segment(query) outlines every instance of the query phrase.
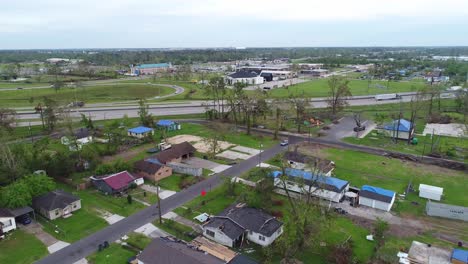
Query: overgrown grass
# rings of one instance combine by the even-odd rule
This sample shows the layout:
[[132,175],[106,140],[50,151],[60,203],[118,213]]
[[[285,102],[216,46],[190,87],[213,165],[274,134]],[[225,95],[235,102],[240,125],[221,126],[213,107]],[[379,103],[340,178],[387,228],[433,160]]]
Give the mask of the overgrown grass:
[[6,239],[0,241],[0,263],[4,263],[27,264],[32,263],[47,255],[48,253],[46,246],[33,235],[17,229],[17,230],[12,231],[12,233],[6,236]]
[[153,224],[154,224],[161,229],[174,236],[178,238],[188,242],[194,239],[190,236],[187,234],[194,232],[192,228],[179,223],[169,219],[163,219],[163,223],[161,224],[160,225],[159,220],[154,221]]
[[151,243],[152,239],[142,234],[133,232],[128,235],[128,239],[125,241],[131,246],[139,248],[140,250],[144,250],[145,249],[147,245]]
[[108,248],[104,249],[100,252],[97,252],[87,257],[87,260],[92,264],[126,264],[129,258],[134,256],[138,253],[125,248],[118,244],[112,243]]

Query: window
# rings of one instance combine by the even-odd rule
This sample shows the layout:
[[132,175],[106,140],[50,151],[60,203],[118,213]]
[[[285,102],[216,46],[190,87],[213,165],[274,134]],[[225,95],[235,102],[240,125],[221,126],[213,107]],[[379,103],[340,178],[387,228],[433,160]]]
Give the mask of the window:
[[59,210],[57,210],[59,209],[55,210],[55,215],[58,216],[59,214]]
[[77,205],[75,204],[74,203],[73,208],[77,208]]
[[265,237],[261,235],[259,235],[259,240],[261,241],[265,241]]
[[12,226],[12,220],[8,220],[5,222],[1,222],[0,223],[2,223],[2,224],[4,228]]
[[215,237],[215,233],[214,232],[210,230],[206,230],[206,234],[212,237]]

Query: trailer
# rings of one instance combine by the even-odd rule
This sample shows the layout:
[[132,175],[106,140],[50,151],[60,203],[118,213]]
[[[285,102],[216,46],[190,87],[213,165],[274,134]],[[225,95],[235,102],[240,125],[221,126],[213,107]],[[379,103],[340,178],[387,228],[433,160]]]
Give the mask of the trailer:
[[381,94],[375,95],[375,99],[378,101],[385,100],[392,100],[401,99],[401,95],[395,93],[393,94]]

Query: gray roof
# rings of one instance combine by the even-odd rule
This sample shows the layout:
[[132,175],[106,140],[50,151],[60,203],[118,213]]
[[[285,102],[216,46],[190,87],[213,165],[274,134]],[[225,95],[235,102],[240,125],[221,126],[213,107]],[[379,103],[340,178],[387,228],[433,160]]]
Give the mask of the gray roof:
[[139,260],[147,264],[217,264],[221,264],[225,262],[196,248],[196,247],[183,241],[169,237],[164,238],[157,238],[152,241],[137,258]]
[[373,192],[371,192],[366,190],[362,190],[359,192],[359,196],[375,200],[381,201],[386,203],[390,203],[391,202],[393,198],[388,196],[383,195]]
[[229,75],[229,77],[234,78],[253,78],[258,76],[258,74],[254,72],[245,71],[241,70]]
[[256,261],[244,255],[240,254],[235,256],[228,264],[259,264]]
[[234,236],[238,229],[234,226],[238,226],[244,230],[252,231],[269,237],[280,228],[283,224],[274,217],[259,209],[248,207],[241,207],[234,205],[224,210],[220,215],[213,218],[205,225],[222,229],[222,232],[234,239],[239,236]]
[[308,156],[296,151],[290,151],[285,153],[285,158],[292,161],[300,163],[308,164],[312,166],[314,166],[320,171],[324,173],[328,172],[334,168],[334,164],[333,161],[325,159],[309,156]]
[[56,190],[45,194],[44,195],[33,198],[33,207],[37,208],[42,208],[48,211],[54,210],[59,208],[62,209],[74,202],[80,200],[80,198],[76,196],[62,190]]
[[14,217],[14,215],[10,212],[11,211],[5,208],[0,208],[0,217]]
[[28,206],[24,206],[26,207],[22,207],[13,209],[8,209],[13,216],[16,217],[24,215],[35,211],[30,207]]

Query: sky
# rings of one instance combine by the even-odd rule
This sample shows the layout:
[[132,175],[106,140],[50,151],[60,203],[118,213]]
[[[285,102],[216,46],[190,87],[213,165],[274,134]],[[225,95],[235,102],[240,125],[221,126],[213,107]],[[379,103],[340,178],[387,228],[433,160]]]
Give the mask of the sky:
[[100,0],[0,0],[0,49],[50,49],[73,48],[161,48],[236,47],[312,47],[337,46],[468,46],[468,0],[280,0]]

